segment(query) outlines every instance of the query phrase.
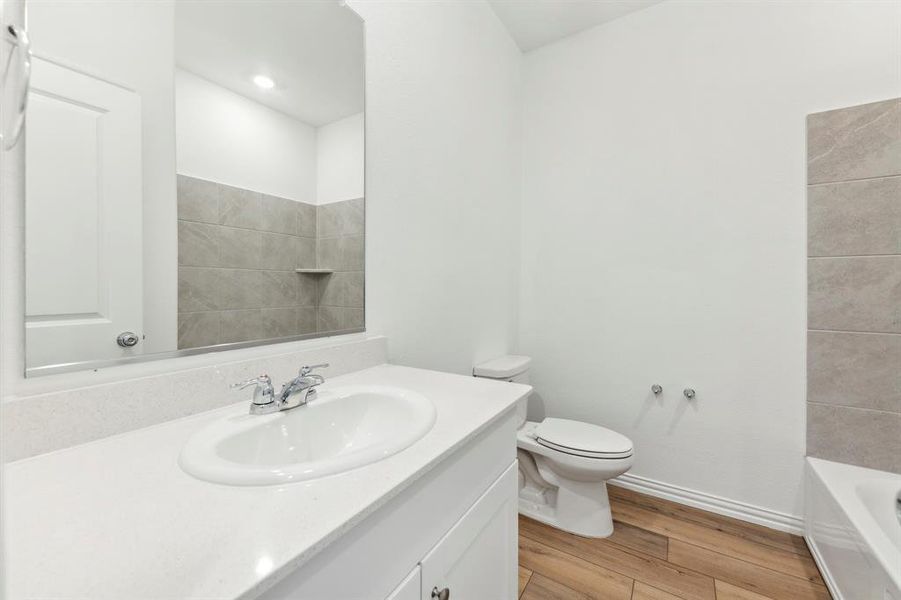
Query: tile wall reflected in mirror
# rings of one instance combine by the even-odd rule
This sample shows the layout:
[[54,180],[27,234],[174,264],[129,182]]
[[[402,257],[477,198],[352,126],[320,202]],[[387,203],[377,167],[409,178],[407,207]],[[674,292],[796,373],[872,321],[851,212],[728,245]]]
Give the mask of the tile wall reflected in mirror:
[[179,221],[178,225],[179,251],[178,345],[180,349],[350,329],[363,327],[364,200],[360,199],[336,202],[319,206],[237,188],[179,174],[178,181]]

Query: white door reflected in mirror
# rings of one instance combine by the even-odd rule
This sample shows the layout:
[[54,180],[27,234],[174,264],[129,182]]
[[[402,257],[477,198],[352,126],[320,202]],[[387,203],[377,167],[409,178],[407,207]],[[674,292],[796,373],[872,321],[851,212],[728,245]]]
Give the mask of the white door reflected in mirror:
[[117,335],[124,330],[143,330],[143,301],[141,97],[137,93],[88,74],[35,57],[26,128],[26,320],[28,365],[40,365],[73,362],[84,356],[107,360],[129,355],[132,350],[118,346]]

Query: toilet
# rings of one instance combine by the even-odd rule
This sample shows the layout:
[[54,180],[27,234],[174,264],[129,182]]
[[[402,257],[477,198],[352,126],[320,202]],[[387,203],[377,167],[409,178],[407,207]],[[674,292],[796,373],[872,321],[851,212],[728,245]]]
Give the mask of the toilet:
[[[540,422],[527,421],[527,398],[523,398],[517,406],[518,429],[517,438],[519,469],[519,513],[565,531],[585,537],[602,538],[613,534],[613,521],[605,482],[624,473],[633,465],[633,445],[629,438],[606,428],[585,422],[556,418],[546,418]],[[526,356],[505,356],[474,366],[473,376],[527,384],[531,358]]]

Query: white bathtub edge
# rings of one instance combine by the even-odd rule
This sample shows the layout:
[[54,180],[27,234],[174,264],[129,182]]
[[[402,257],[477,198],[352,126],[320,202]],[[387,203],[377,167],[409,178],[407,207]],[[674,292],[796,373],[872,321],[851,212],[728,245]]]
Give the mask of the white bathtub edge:
[[901,579],[894,566],[900,555],[855,491],[861,482],[884,480],[901,484],[901,475],[807,456],[805,474],[805,538],[830,590],[836,598],[850,598],[854,600],[885,599],[901,599]]
[[845,600],[837,585],[835,579],[826,562],[823,558],[816,543],[813,538],[805,533],[804,538],[806,543],[833,600]]

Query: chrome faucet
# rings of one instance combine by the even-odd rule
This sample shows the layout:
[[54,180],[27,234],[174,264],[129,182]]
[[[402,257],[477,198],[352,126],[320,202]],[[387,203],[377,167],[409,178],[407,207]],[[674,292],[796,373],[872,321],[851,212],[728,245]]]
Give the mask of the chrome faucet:
[[[278,397],[282,407],[280,410],[285,410],[306,404],[311,400],[315,399],[317,392],[315,388],[325,382],[324,377],[319,374],[311,373],[314,369],[330,367],[328,363],[318,364],[319,365],[303,366],[299,371],[298,376],[283,385]],[[300,398],[295,404],[293,398],[299,396]]]
[[275,394],[271,379],[268,374],[263,374],[258,377],[239,383],[231,384],[231,389],[243,389],[251,385],[255,386],[250,410],[250,414],[265,414],[276,411],[275,404]]
[[243,389],[251,385],[256,385],[249,413],[255,415],[263,415],[290,409],[305,405],[316,397],[316,387],[324,383],[325,379],[322,375],[312,373],[313,369],[329,367],[328,363],[301,367],[298,376],[283,385],[281,390],[276,396],[270,377],[266,374],[240,383],[232,384],[232,388]]

